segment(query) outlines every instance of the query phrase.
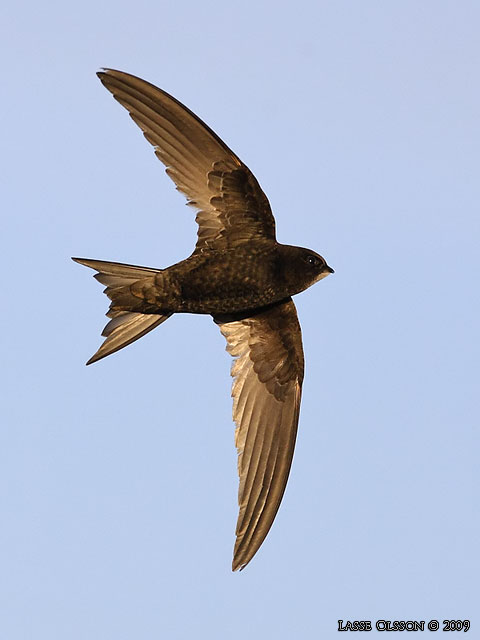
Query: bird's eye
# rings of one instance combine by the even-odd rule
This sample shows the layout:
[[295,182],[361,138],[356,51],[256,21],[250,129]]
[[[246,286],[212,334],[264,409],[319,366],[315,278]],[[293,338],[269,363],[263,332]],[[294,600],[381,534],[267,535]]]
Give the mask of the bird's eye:
[[308,264],[312,266],[317,266],[319,263],[320,262],[318,258],[315,256],[311,254],[308,254],[305,259]]

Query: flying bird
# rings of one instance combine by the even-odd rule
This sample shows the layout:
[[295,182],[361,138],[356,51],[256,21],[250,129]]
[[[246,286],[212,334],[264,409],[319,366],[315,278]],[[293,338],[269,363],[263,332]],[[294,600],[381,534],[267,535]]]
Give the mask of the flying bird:
[[127,110],[166,168],[166,172],[197,212],[198,237],[193,253],[183,261],[163,269],[81,258],[72,259],[96,271],[95,278],[106,287],[104,291],[111,301],[107,315],[110,319],[103,331],[104,342],[86,364],[91,364],[132,343],[177,313],[210,314],[227,341],[227,350],[235,359],[231,368],[235,443],[238,451],[239,507],[232,570],[243,569],[257,552],[273,523],[285,489],[292,461],[297,431],[304,367],[301,331],[292,297],[334,271],[321,256],[312,250],[278,243],[275,234],[275,221],[267,198],[252,172],[204,122],[172,96],[142,79],[120,71],[105,69],[97,74],[102,83]]

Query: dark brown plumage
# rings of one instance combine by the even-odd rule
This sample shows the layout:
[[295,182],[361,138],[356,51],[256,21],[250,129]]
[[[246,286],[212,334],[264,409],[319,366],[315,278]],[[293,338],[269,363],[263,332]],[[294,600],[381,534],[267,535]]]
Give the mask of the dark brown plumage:
[[197,210],[198,238],[194,251],[189,258],[166,269],[155,269],[96,260],[73,258],[78,262],[97,271],[96,277],[104,286],[111,303],[107,314],[111,319],[103,331],[105,341],[87,364],[93,363],[138,339],[177,312],[211,314],[227,341],[227,349],[235,359],[232,369],[233,418],[236,424],[235,442],[238,450],[239,510],[232,570],[243,569],[259,548],[272,525],[286,486],[296,439],[304,366],[300,326],[291,296],[307,288],[333,271],[321,256],[310,250],[277,243],[275,236],[275,222],[267,199],[253,174],[207,125],[173,97],[137,77],[113,69],[97,73],[102,83],[127,110],[142,130],[177,187]]

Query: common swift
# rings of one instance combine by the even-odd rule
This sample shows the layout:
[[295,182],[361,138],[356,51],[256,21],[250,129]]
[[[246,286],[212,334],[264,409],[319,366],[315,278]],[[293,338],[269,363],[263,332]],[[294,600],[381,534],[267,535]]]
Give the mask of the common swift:
[[100,260],[72,258],[97,272],[94,277],[107,288],[103,290],[112,301],[107,315],[110,319],[102,334],[106,339],[87,364],[95,362],[135,341],[165,321],[174,313],[211,314],[227,341],[227,350],[235,359],[231,369],[235,442],[238,452],[239,508],[232,570],[243,569],[258,550],[272,525],[285,489],[294,452],[304,371],[304,360],[300,327],[292,297],[333,272],[322,256],[311,250],[277,243],[275,233],[275,221],[267,198],[253,174],[213,131],[191,111],[168,93],[137,77],[120,71],[105,69],[97,74],[102,83],[127,110],[166,167],[166,172],[197,212],[198,240],[190,257],[163,270]]

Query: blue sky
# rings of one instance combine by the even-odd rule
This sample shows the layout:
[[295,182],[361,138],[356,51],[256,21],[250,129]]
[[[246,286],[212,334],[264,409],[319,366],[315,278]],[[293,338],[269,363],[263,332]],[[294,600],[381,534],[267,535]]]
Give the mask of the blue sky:
[[[0,172],[2,177],[2,424],[0,432],[0,637],[10,640],[114,640],[150,638],[338,638],[337,620],[475,618],[478,601],[479,248],[480,6],[474,1],[250,2],[85,2],[80,4],[4,2],[0,17],[0,51],[3,62]],[[311,247],[326,257],[336,273],[296,298],[304,338],[306,373],[297,447],[289,484],[275,524],[259,553],[241,575],[230,572],[236,514],[236,459],[231,418],[229,360],[221,334],[209,317],[178,316],[127,349],[87,368],[84,363],[98,347],[108,304],[90,273],[69,260],[74,255],[163,267],[188,256],[196,239],[193,217],[136,127],[94,76],[102,65],[125,70],[163,87],[200,115],[253,170],[272,203],[280,242]]]

